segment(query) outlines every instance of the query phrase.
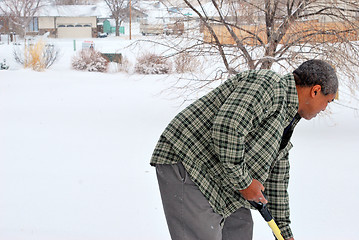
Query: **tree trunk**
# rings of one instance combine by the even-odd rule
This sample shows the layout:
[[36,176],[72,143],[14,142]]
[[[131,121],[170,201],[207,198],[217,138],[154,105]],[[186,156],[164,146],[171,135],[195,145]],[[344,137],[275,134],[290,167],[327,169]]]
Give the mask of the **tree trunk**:
[[118,36],[119,36],[119,18],[115,18],[116,25],[115,30],[115,35]]

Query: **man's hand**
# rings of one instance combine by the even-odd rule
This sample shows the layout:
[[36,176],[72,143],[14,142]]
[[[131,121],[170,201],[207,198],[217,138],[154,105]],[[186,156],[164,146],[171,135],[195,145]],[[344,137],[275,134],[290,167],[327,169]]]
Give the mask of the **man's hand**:
[[262,192],[265,188],[264,187],[258,180],[254,179],[253,179],[251,184],[246,189],[240,190],[239,190],[241,194],[246,200],[250,201],[261,202],[264,204],[265,204],[268,202],[263,195]]
[[294,240],[294,238],[288,238],[290,239],[285,239],[288,240]]

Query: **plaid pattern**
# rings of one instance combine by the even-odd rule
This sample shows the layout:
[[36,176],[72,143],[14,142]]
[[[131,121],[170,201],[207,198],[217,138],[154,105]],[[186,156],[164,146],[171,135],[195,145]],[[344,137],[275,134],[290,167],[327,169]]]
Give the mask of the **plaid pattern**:
[[214,211],[226,217],[241,207],[251,208],[250,204],[241,196],[238,190],[247,188],[254,177],[265,185],[270,204],[269,207],[285,238],[291,237],[287,188],[288,186],[289,170],[288,151],[293,145],[289,142],[280,148],[284,129],[294,120],[290,128],[291,133],[300,119],[297,114],[298,100],[294,79],[292,74],[281,76],[269,70],[251,70],[243,72],[228,80],[218,87],[186,108],[173,119],[164,131],[154,151],[151,161],[151,165],[162,164],[173,164],[180,161],[209,202]]

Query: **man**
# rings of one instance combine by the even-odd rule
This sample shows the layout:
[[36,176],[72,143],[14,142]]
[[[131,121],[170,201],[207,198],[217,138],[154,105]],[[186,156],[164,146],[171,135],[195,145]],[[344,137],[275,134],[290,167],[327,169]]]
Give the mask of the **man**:
[[292,146],[290,139],[294,128],[301,118],[309,120],[325,109],[328,103],[333,101],[338,88],[338,81],[334,69],[326,62],[319,60],[311,60],[303,63],[293,73],[282,76],[268,70],[250,70],[238,74],[189,106],[177,115],[166,128],[161,136],[152,156],[151,165],[156,166],[157,175],[165,214],[172,240],[252,240],[253,223],[250,211],[251,207],[247,200],[266,203],[279,227],[285,239],[294,239],[290,227],[288,196],[289,167],[288,152]]

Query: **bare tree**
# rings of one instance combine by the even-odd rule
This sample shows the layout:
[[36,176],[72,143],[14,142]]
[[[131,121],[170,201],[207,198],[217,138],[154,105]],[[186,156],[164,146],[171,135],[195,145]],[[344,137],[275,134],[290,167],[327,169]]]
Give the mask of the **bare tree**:
[[95,4],[100,1],[98,0],[54,0],[55,5],[88,5]]
[[[189,18],[199,19],[203,31],[199,34],[185,34],[194,43],[178,50],[180,52],[186,51],[197,52],[203,55],[208,54],[220,56],[224,66],[221,72],[227,74],[232,74],[247,69],[270,69],[274,65],[283,67],[287,69],[307,59],[316,58],[330,61],[342,73],[346,74],[351,80],[355,80],[355,69],[359,70],[359,48],[358,44],[359,36],[359,1],[355,0],[210,0],[205,2],[200,0],[183,0],[188,7],[195,15]],[[172,6],[168,1],[166,6]]]
[[40,8],[42,3],[42,0],[3,0],[1,5],[0,6],[0,12],[1,12],[10,19],[12,27],[19,32],[21,36],[25,36],[26,34],[26,30],[29,24],[36,13]]
[[112,14],[112,17],[115,21],[115,32],[116,36],[119,36],[119,28],[122,22],[125,18],[127,18],[129,10],[129,1],[127,0],[105,0],[106,3],[110,10]]

